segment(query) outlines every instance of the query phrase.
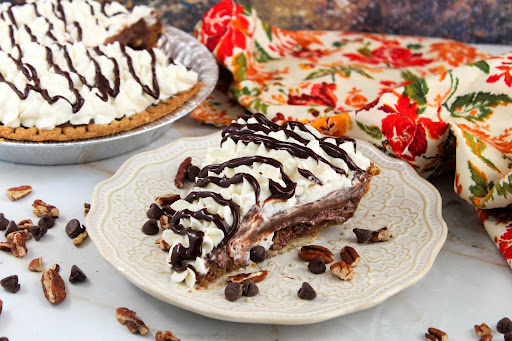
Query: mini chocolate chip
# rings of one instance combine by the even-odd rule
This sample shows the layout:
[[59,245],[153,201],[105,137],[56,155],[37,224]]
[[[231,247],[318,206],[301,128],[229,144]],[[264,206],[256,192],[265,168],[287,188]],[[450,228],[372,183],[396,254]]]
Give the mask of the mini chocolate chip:
[[36,241],[39,241],[47,232],[47,228],[44,226],[31,226],[29,229],[29,231],[33,236]]
[[326,267],[325,262],[323,259],[318,257],[319,258],[315,258],[308,264],[308,268],[312,273],[317,274],[321,274],[325,272],[326,271]]
[[54,218],[52,217],[48,214],[44,214],[41,218],[38,223],[39,226],[43,226],[47,228],[48,229],[53,228],[55,224]]
[[75,265],[73,265],[70,272],[69,281],[70,283],[83,282],[87,278],[83,271]]
[[194,182],[195,182],[196,179],[200,171],[200,168],[196,166],[192,165],[187,169],[187,173],[186,175],[188,180]]
[[508,333],[504,335],[504,341],[512,341],[512,333]]
[[159,232],[159,228],[158,223],[156,219],[150,219],[144,223],[142,227],[142,232],[147,235],[155,235]]
[[155,219],[158,220],[163,214],[163,213],[162,209],[159,208],[157,204],[153,203],[150,206],[149,210],[147,212],[147,217],[151,219]]
[[250,260],[251,260],[256,263],[259,263],[265,260],[266,252],[265,248],[262,246],[254,246],[250,251]]
[[166,214],[172,216],[177,212],[175,210],[171,208],[171,204],[167,205],[164,205],[162,208],[162,209],[165,213]]
[[76,219],[71,219],[67,224],[65,230],[67,235],[71,238],[75,238],[80,234],[85,231],[85,227],[80,225],[80,222]]
[[20,229],[15,222],[11,220],[8,224],[5,230],[5,236],[13,232],[19,231]]
[[9,223],[9,220],[5,218],[3,213],[0,213],[0,231],[4,231],[7,227]]
[[512,333],[512,321],[507,317],[506,317],[502,319],[497,323],[497,330],[501,333],[503,334]]
[[353,231],[355,234],[357,239],[357,243],[368,243],[371,241],[372,235],[372,231],[365,229],[354,228]]
[[244,280],[242,287],[242,295],[244,296],[251,297],[255,296],[259,293],[259,289],[255,283],[251,280],[250,279],[245,281]]
[[225,295],[226,299],[232,302],[236,301],[237,299],[241,297],[242,293],[242,287],[239,283],[233,282],[231,282],[226,286],[225,291]]
[[304,299],[311,300],[315,298],[316,298],[317,295],[315,291],[308,282],[304,282],[303,283],[297,294],[299,298]]
[[0,284],[3,288],[12,293],[16,293],[20,290],[20,286],[18,282],[18,277],[17,275],[13,275],[7,277],[0,280]]

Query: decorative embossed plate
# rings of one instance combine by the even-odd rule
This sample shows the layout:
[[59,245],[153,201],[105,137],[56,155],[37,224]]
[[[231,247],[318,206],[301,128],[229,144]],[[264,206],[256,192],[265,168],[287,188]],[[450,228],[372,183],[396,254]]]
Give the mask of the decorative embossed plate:
[[[213,318],[241,322],[283,324],[303,324],[317,322],[371,307],[418,281],[427,273],[446,238],[447,228],[441,216],[441,199],[436,189],[421,177],[405,162],[386,156],[365,141],[358,141],[358,148],[382,169],[382,173],[373,179],[369,193],[363,198],[355,215],[342,226],[334,226],[322,232],[315,243],[330,248],[339,259],[339,250],[346,245],[354,247],[361,256],[360,262],[354,269],[354,280],[342,281],[327,272],[318,276],[307,271],[307,263],[299,259],[295,250],[265,261],[246,270],[267,269],[271,274],[259,284],[260,294],[250,298],[243,297],[234,303],[224,299],[225,280],[221,279],[207,289],[191,290],[186,285],[171,283],[169,270],[165,260],[166,254],[153,243],[160,236],[147,236],[141,232],[141,227],[146,220],[146,210],[158,195],[172,192],[184,194],[188,188],[176,190],[173,180],[179,165],[184,158],[192,156],[194,164],[199,164],[208,147],[219,144],[220,133],[205,137],[181,139],[164,147],[137,155],[128,160],[113,177],[98,184],[93,193],[91,209],[86,219],[89,234],[104,258],[125,277],[138,287],[157,298],[174,305]],[[371,244],[358,244],[352,231],[354,227],[376,229],[387,225],[395,237],[388,242]],[[300,300],[296,293],[304,281],[308,281],[317,291],[317,299],[310,301]]]

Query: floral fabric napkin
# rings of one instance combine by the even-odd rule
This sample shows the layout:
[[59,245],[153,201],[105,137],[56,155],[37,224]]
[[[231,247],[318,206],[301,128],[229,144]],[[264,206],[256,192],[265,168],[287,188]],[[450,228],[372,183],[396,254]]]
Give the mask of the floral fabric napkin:
[[211,97],[192,113],[193,117],[203,122],[225,125],[245,110],[263,113],[275,122],[282,123],[288,120],[309,122],[322,133],[360,138],[371,142],[384,152],[406,161],[424,177],[431,177],[456,168],[454,190],[466,201],[476,207],[482,224],[512,267],[512,53],[493,58],[461,43],[445,39],[327,31],[288,31],[271,26],[258,18],[255,10],[238,5],[232,0],[223,0],[210,9],[196,27],[194,35],[212,51],[220,64],[231,73],[232,83],[221,82]]

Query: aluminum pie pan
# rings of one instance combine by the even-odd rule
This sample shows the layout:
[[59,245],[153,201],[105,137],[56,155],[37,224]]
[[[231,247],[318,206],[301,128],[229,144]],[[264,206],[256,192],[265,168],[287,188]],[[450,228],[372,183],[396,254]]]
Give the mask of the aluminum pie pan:
[[117,156],[139,148],[150,143],[165,131],[172,123],[188,114],[202,102],[206,99],[213,90],[218,80],[218,67],[215,59],[208,49],[193,37],[183,31],[168,25],[164,25],[162,36],[158,42],[158,46],[165,54],[198,73],[199,81],[204,84],[199,91],[178,108],[164,117],[133,129],[108,136],[68,142],[40,142],[4,140],[0,142],[0,160],[16,163],[39,165],[50,165],[73,164],[90,162]]

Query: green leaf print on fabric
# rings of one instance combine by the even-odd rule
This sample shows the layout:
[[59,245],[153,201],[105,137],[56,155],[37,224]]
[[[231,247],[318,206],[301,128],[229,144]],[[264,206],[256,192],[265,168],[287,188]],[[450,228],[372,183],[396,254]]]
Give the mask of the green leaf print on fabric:
[[356,121],[357,126],[363,131],[367,134],[373,138],[378,140],[382,139],[383,135],[379,127],[375,126],[369,126],[362,123],[358,121]]
[[504,94],[494,94],[487,92],[480,92],[476,93],[475,92],[459,96],[458,96],[452,104],[449,109],[452,117],[463,118],[473,123],[477,121],[482,121],[489,117],[494,111],[490,108],[502,104],[512,102],[512,98]]
[[472,162],[468,160],[468,167],[470,172],[471,178],[475,184],[469,186],[469,190],[471,194],[471,199],[475,197],[479,198],[486,197],[490,190],[494,185],[493,181],[489,182],[488,181],[486,174],[478,169]]
[[404,94],[408,96],[411,100],[415,102],[419,105],[422,106],[426,104],[427,103],[426,96],[428,93],[429,89],[426,81],[423,78],[418,81],[414,83],[405,86],[404,89]]
[[255,44],[254,49],[255,47],[254,54],[255,58],[257,62],[261,63],[265,63],[272,60],[277,60],[277,58],[275,58],[269,55],[257,41],[255,41]]
[[349,66],[337,66],[329,68],[322,68],[309,74],[304,80],[310,80],[330,75],[334,80],[334,75],[339,75],[342,77],[350,77],[352,72],[358,73],[366,78],[373,79],[373,77],[367,73],[361,68]]
[[418,80],[422,79],[409,70],[405,70],[401,71],[401,76],[404,80],[414,82],[420,81]]
[[423,45],[421,44],[410,44],[406,45],[407,48],[411,50],[418,50],[423,48]]
[[471,150],[473,154],[474,154],[488,166],[492,169],[498,172],[500,172],[499,170],[492,161],[482,155],[482,154],[487,148],[487,147],[483,141],[479,139],[474,137],[474,136],[463,130],[462,132],[464,137],[466,141],[466,143]]
[[485,61],[480,61],[476,62],[468,65],[473,66],[474,66],[478,68],[484,72],[484,73],[489,74],[490,70],[490,68],[489,64]]
[[269,42],[272,42],[273,38],[272,30],[272,26],[266,22],[265,21],[261,21],[262,27],[266,35],[269,40]]
[[239,53],[233,60],[233,71],[234,77],[237,82],[240,82],[246,79],[247,75],[246,73],[247,69],[247,61],[246,57],[244,53]]

